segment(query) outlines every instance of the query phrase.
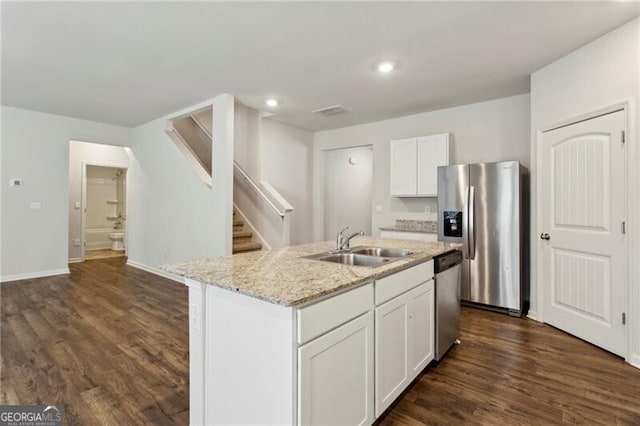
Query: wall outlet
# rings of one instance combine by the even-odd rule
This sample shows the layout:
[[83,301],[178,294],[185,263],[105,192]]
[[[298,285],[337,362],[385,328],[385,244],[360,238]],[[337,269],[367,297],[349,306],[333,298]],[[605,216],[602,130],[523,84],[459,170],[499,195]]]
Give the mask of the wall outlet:
[[375,212],[378,213],[382,213],[383,211],[383,206],[381,205],[376,205],[375,208]]
[[424,212],[428,214],[431,213],[431,207],[428,205],[426,205],[424,209]]
[[38,211],[42,209],[42,203],[40,202],[32,202],[30,205],[30,210],[33,211]]
[[74,239],[74,247],[80,247],[81,243],[80,244],[80,239]]
[[76,209],[80,209],[81,207],[81,202],[77,201],[74,204],[74,208]]

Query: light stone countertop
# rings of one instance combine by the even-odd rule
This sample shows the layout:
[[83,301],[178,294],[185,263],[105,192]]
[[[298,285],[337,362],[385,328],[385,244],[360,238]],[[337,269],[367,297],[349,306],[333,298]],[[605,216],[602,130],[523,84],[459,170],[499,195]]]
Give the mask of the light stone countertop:
[[160,266],[162,269],[173,274],[207,284],[213,285],[272,303],[287,306],[299,305],[323,296],[355,286],[429,260],[438,255],[459,248],[460,244],[450,243],[415,241],[366,237],[356,237],[351,242],[352,249],[358,246],[374,246],[414,251],[413,255],[376,267],[354,266],[301,258],[301,257],[335,249],[335,242],[328,241],[265,251],[261,251]]

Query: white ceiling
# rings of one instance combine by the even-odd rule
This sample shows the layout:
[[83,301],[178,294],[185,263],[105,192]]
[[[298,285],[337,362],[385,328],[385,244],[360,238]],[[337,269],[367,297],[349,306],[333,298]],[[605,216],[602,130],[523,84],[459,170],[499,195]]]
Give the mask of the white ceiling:
[[[322,130],[529,92],[529,74],[640,14],[640,2],[298,2],[222,3],[108,2],[1,2],[2,45],[1,101],[6,105],[133,127],[225,92],[252,106],[263,110],[266,97],[277,97],[283,104],[275,109],[274,119],[308,130]],[[331,118],[314,115],[309,111],[337,104],[343,105],[353,112]],[[375,70],[375,64],[382,59],[396,61],[400,68],[390,76],[381,76]]]

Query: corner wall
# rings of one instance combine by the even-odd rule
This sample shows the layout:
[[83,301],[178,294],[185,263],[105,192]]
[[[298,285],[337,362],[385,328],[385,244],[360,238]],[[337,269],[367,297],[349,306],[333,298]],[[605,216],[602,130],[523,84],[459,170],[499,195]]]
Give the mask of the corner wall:
[[[379,235],[378,227],[393,225],[396,218],[419,219],[435,218],[437,210],[437,198],[398,198],[390,196],[389,177],[389,140],[450,132],[450,164],[518,160],[528,168],[530,159],[529,94],[500,99],[382,121],[315,133],[313,153],[313,231],[314,241],[324,240],[323,225],[324,198],[323,151],[333,149],[367,145],[373,145],[373,188],[371,212],[372,216],[371,236]],[[374,211],[377,205],[382,207],[383,213]],[[431,216],[425,213],[426,206],[431,210]]]
[[312,230],[312,174],[313,134],[308,131],[288,126],[270,119],[263,119],[261,126],[261,140],[263,159],[262,169],[263,179],[272,184],[280,193],[295,209],[291,215],[291,245],[308,243],[313,241]]
[[638,131],[640,120],[640,109],[638,103],[640,96],[640,17],[609,33],[568,55],[532,74],[531,81],[531,126],[532,194],[532,269],[531,290],[533,315],[544,321],[544,314],[538,301],[537,274],[535,268],[538,256],[539,240],[536,235],[541,231],[537,228],[536,201],[537,158],[538,152],[537,133],[541,128],[625,101],[631,100],[632,108],[628,116],[630,133],[628,137],[629,193],[630,212],[629,225],[631,244],[629,276],[630,288],[630,332],[628,361],[640,368],[640,263],[634,260],[640,259],[640,155]]
[[[234,108],[232,95],[222,95],[212,100],[139,126],[133,129],[131,139],[132,156],[129,171],[129,189],[132,193],[129,204],[130,217],[128,225],[135,232],[129,233],[128,246],[129,264],[158,273],[158,266],[163,264],[231,254],[232,210],[233,135],[233,122]],[[212,188],[203,182],[187,160],[165,132],[166,120],[204,107],[213,104],[213,181]]]
[[[123,127],[9,107],[2,105],[0,200],[0,234],[0,282],[58,274],[68,272],[69,147],[70,140],[80,140],[119,146],[128,146],[131,130]],[[9,187],[9,178],[22,178],[21,187]],[[30,205],[35,202],[41,204],[41,210],[31,210]]]

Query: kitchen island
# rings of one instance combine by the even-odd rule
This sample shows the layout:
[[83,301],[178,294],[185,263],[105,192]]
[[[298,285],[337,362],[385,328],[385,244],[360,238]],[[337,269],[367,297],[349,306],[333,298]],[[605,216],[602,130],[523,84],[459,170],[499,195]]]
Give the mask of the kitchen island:
[[164,266],[165,271],[184,277],[189,290],[190,346],[190,424],[225,424],[234,423],[287,424],[320,423],[371,424],[433,358],[433,257],[458,248],[457,244],[357,237],[352,246],[373,246],[412,251],[410,255],[374,267],[346,265],[304,258],[335,248],[331,241]]

